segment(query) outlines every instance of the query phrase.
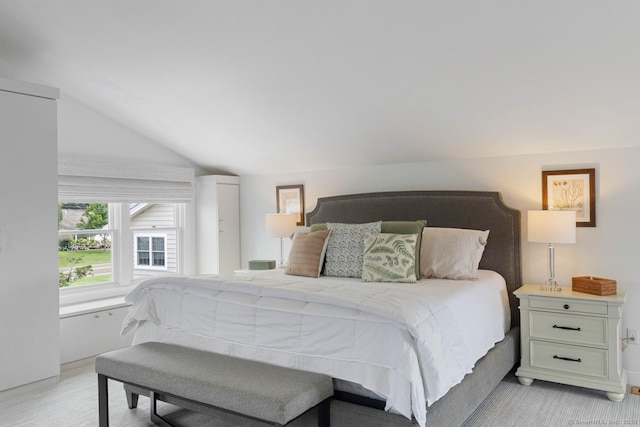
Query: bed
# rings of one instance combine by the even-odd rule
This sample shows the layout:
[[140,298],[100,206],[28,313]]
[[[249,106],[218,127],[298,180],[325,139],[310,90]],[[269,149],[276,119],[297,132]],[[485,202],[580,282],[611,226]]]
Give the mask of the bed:
[[[135,331],[134,343],[149,341],[165,341],[297,368],[327,373],[336,379],[336,400],[332,406],[332,422],[338,425],[460,425],[519,359],[518,348],[519,335],[517,306],[512,291],[521,286],[519,212],[505,206],[497,192],[414,191],[375,193],[319,198],[314,210],[306,215],[307,225],[321,229],[323,224],[366,224],[420,221],[425,219],[430,229],[489,230],[490,236],[483,247],[476,277],[472,280],[421,279],[414,283],[364,282],[354,278],[334,277],[319,279],[269,272],[246,275],[155,278],[143,283],[126,298],[133,306],[123,325],[123,332]],[[485,301],[480,298],[491,292],[497,295]],[[455,311],[467,313],[468,317],[456,317]],[[469,290],[450,293],[453,288]],[[491,322],[479,326],[483,318]]]

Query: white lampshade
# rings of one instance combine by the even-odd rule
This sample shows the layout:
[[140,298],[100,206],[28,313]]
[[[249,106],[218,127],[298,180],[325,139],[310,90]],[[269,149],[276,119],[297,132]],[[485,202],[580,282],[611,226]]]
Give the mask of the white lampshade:
[[296,228],[299,214],[267,214],[265,218],[266,231],[269,236],[281,238],[291,236],[294,232]]
[[528,242],[554,243],[567,244],[576,242],[576,212],[568,210],[543,210],[539,211],[528,211]]

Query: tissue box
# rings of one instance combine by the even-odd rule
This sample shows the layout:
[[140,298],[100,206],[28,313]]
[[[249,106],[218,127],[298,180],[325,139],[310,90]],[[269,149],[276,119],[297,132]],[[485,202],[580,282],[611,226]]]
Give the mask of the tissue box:
[[614,295],[617,293],[617,283],[615,280],[590,276],[572,277],[572,290],[574,291],[592,294],[601,296]]
[[249,270],[262,270],[275,269],[276,264],[275,260],[250,260],[248,264],[249,268]]

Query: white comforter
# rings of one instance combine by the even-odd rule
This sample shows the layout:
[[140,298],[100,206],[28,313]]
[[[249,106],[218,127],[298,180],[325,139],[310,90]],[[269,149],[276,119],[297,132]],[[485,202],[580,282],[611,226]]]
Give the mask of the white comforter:
[[178,341],[175,332],[192,336],[191,345],[209,350],[327,374],[335,378],[355,382],[386,398],[386,409],[398,412],[409,418],[413,415],[421,426],[425,426],[426,406],[436,401],[471,371],[476,361],[503,338],[510,322],[507,295],[503,278],[492,271],[481,271],[478,281],[421,280],[414,284],[365,283],[352,279],[327,278],[313,279],[269,272],[252,275],[217,276],[174,276],[151,279],[142,283],[125,298],[133,306],[123,324],[123,335],[150,323],[162,333],[151,336],[141,333],[134,342],[157,340]]

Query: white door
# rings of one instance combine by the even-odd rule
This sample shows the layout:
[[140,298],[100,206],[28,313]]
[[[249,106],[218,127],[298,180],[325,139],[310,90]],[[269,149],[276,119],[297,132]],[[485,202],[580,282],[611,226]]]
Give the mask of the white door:
[[56,100],[1,90],[4,81],[0,78],[0,144],[2,148],[0,161],[0,391],[57,375],[60,371],[59,335],[59,303],[57,237],[57,111]]
[[227,273],[231,273],[236,269],[240,268],[240,224],[239,201],[239,186],[234,184],[217,184],[218,196],[218,203],[219,261],[219,272],[222,274]]

